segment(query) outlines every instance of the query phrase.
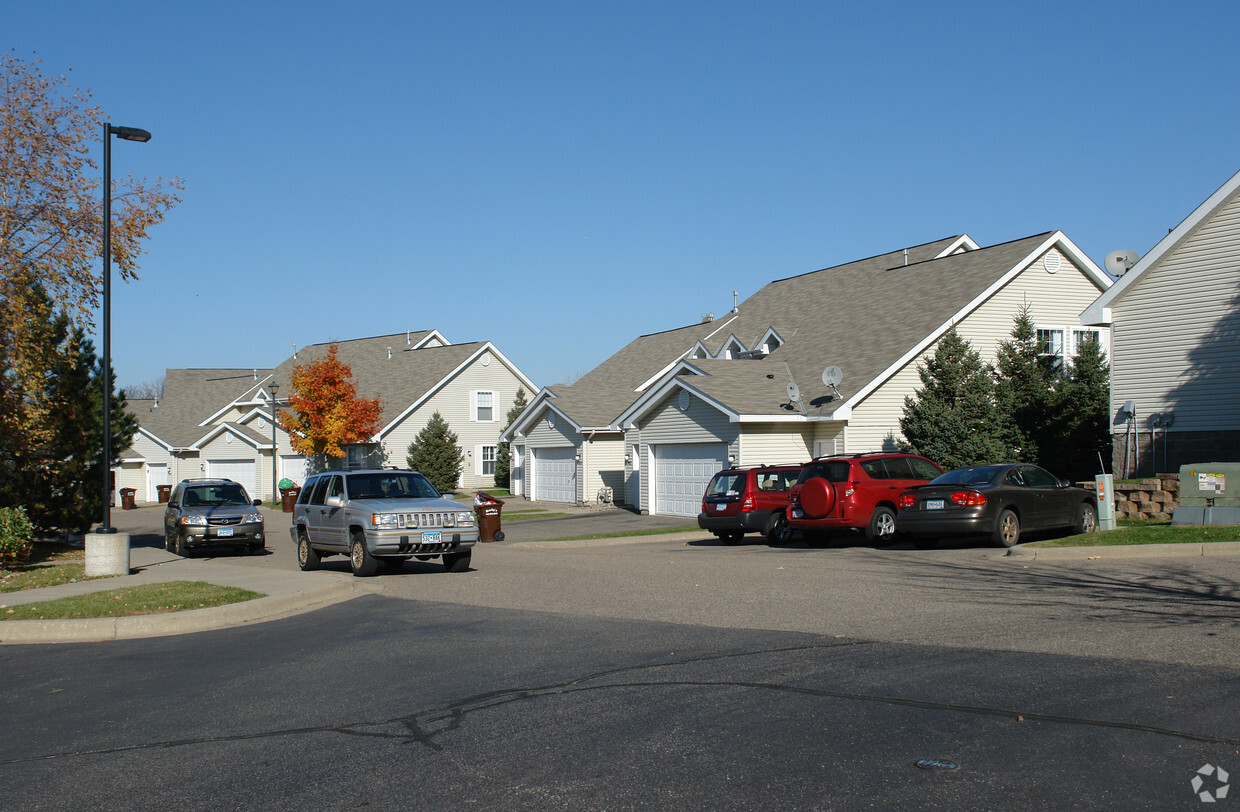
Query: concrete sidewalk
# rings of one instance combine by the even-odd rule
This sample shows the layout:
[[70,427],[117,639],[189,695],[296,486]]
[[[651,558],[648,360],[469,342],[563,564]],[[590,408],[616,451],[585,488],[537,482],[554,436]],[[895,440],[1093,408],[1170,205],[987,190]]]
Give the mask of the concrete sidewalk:
[[174,635],[269,620],[328,605],[377,591],[377,586],[343,572],[306,572],[231,564],[226,561],[182,558],[162,549],[142,546],[130,548],[131,575],[100,579],[0,594],[0,608],[139,585],[180,580],[205,582],[221,586],[237,587],[264,594],[263,598],[217,607],[157,614],[113,618],[0,621],[0,643],[83,642]]

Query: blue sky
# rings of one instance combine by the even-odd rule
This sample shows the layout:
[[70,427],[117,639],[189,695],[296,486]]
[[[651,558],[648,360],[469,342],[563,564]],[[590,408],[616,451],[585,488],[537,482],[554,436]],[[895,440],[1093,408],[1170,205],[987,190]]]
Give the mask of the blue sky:
[[437,327],[453,342],[490,340],[540,386],[582,375],[637,335],[687,325],[776,279],[964,232],[985,246],[1060,228],[1097,262],[1120,247],[1145,252],[1240,167],[1234,32],[1240,29],[1240,4],[1090,3],[580,2],[60,2],[6,7],[2,43],[15,54],[90,90],[114,123],[152,131],[149,144],[113,142],[113,174],[184,177],[183,201],[152,234],[137,283],[113,286],[113,360],[121,385],[154,380],[168,367],[272,367],[306,344]]

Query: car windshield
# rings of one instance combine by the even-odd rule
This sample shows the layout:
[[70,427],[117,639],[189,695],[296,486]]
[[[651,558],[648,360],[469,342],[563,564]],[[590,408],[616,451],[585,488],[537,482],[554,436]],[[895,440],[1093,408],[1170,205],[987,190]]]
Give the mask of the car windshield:
[[438,498],[440,494],[422,474],[405,472],[382,472],[384,473],[355,474],[348,477],[347,487],[350,499],[426,498]]
[[812,478],[822,478],[832,482],[843,482],[849,478],[849,462],[845,460],[820,460],[809,463],[803,468],[796,482],[803,483]]
[[979,466],[981,467],[966,468],[950,471],[932,480],[929,484],[935,485],[940,484],[955,484],[977,486],[991,483],[1000,472],[1004,470],[1004,466]]
[[187,488],[184,499],[184,506],[189,507],[248,506],[252,504],[241,485],[234,483],[226,484],[203,485]]
[[709,497],[732,496],[737,496],[742,488],[744,474],[737,472],[716,474],[707,487],[705,496]]

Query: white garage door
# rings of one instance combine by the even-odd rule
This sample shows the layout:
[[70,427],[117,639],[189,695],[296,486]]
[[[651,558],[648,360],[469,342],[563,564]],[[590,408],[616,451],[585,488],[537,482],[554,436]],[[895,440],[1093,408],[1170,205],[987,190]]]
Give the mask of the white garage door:
[[535,500],[570,503],[577,503],[577,489],[575,451],[571,446],[567,448],[541,448],[533,450]]
[[686,444],[682,445],[654,445],[655,483],[655,513],[662,515],[697,516],[700,511],[702,497],[712,476],[727,465],[727,444]]
[[256,488],[256,469],[254,460],[208,460],[208,466],[207,475],[212,478],[224,478],[233,480],[241,484],[251,499],[262,497]]
[[307,471],[307,461],[305,457],[298,455],[281,455],[280,460],[280,478],[286,478],[292,481],[298,486],[302,485],[306,479]]

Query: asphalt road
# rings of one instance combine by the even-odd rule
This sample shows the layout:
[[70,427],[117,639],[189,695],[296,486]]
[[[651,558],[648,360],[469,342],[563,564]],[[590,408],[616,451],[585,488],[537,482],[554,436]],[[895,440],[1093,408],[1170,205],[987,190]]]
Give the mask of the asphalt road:
[[[478,546],[470,573],[450,574],[431,561],[379,577],[384,592],[285,620],[195,635],[95,644],[5,647],[1,651],[0,807],[7,809],[305,808],[529,809],[1066,809],[1203,808],[1190,783],[1206,764],[1240,771],[1239,563],[1234,559],[1154,559],[1020,564],[974,547],[940,550],[723,546],[699,533],[637,542],[510,542]],[[271,556],[236,559],[250,566],[295,567],[291,546],[274,533]],[[1203,792],[1220,788],[1215,772],[1201,781]]]

